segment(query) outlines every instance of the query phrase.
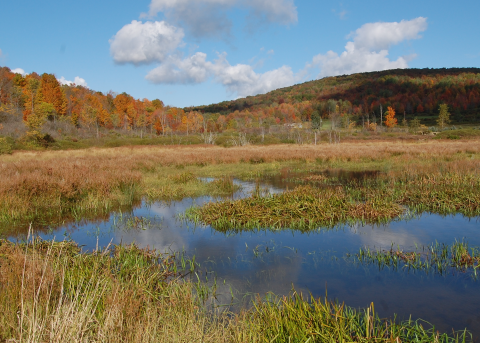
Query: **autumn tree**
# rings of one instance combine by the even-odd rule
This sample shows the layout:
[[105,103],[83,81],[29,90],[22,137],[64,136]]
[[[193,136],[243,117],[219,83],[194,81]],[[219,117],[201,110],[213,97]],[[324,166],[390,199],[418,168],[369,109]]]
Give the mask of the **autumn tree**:
[[45,73],[41,76],[40,85],[38,91],[36,95],[36,104],[47,103],[53,106],[54,110],[48,117],[52,118],[55,123],[56,116],[58,115],[62,116],[66,114],[67,106],[67,102],[64,94],[61,88],[60,84],[54,75]]
[[396,126],[398,122],[396,118],[395,117],[395,110],[391,107],[389,106],[387,111],[385,115],[385,122],[384,120],[385,125],[389,128],[392,128]]
[[41,128],[45,123],[48,117],[54,115],[55,111],[53,104],[42,102],[35,105],[34,110],[26,119],[24,122],[28,129],[27,133],[27,137],[38,139],[42,138],[41,132]]
[[113,101],[118,117],[119,125],[123,125],[126,130],[129,122],[128,118],[130,114],[130,116],[131,116],[134,109],[131,103],[133,99],[128,94],[124,93],[123,93],[116,96]]
[[26,84],[24,88],[24,95],[26,100],[25,104],[25,108],[23,112],[23,121],[27,121],[28,117],[34,113],[35,105],[35,101],[39,86],[40,86],[40,79],[37,74],[32,73],[26,77]]
[[86,125],[90,129],[94,125],[96,129],[96,135],[98,139],[99,135],[99,126],[105,126],[110,119],[108,114],[98,96],[99,95],[89,94],[86,98],[85,103],[80,113],[80,119],[82,123]]
[[320,131],[320,130],[322,126],[322,119],[320,113],[316,110],[312,112],[311,117],[311,127],[314,132],[315,140],[315,146],[317,143],[317,132]]
[[449,111],[448,106],[447,104],[441,104],[439,107],[439,116],[437,120],[438,127],[439,125],[442,130],[446,125],[448,125],[450,122],[450,115]]

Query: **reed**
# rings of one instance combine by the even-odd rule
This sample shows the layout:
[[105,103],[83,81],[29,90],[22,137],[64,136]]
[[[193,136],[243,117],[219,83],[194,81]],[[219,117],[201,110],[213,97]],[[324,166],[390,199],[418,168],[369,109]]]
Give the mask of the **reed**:
[[306,298],[295,292],[283,298],[270,294],[265,298],[258,297],[251,308],[235,313],[224,311],[208,311],[203,302],[212,292],[201,283],[196,284],[182,277],[196,269],[196,262],[179,254],[162,254],[150,249],[141,249],[135,246],[111,246],[104,250],[85,253],[73,242],[44,241],[34,238],[23,244],[0,241],[0,340],[11,342],[190,342],[341,342],[469,342],[473,339],[467,331],[444,334],[438,333],[433,326],[420,320],[399,322],[394,319],[381,319],[377,315],[373,304],[365,309],[356,309],[324,299]]
[[411,320],[399,323],[391,319],[382,319],[376,314],[373,302],[367,309],[355,310],[342,303],[330,302],[327,298],[321,299],[307,298],[293,290],[289,296],[283,297],[271,296],[267,301],[257,300],[254,311],[250,312],[251,321],[256,324],[266,342],[416,342],[464,342],[470,338],[466,331],[454,333],[450,336],[446,334],[441,334],[430,324],[420,320],[415,321]]

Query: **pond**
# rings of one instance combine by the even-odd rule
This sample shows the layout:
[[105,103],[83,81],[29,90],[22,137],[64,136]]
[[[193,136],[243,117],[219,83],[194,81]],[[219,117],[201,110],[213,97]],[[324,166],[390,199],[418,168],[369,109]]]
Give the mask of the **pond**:
[[[480,218],[465,218],[461,215],[443,217],[438,215],[426,214],[411,218],[394,221],[386,225],[344,225],[333,229],[304,233],[289,230],[248,232],[236,234],[225,234],[208,227],[199,227],[179,218],[187,208],[216,200],[209,197],[167,203],[146,203],[126,213],[112,213],[108,219],[101,222],[82,222],[40,231],[43,238],[61,240],[65,237],[72,239],[88,250],[113,244],[129,244],[133,242],[143,247],[153,247],[161,251],[184,251],[189,255],[195,255],[196,261],[200,263],[199,278],[217,286],[217,304],[230,304],[234,307],[249,302],[253,293],[262,295],[270,291],[278,295],[287,294],[293,289],[318,297],[327,294],[329,299],[341,302],[353,307],[368,307],[372,301],[381,318],[396,315],[401,320],[421,318],[435,325],[438,331],[448,332],[468,328],[476,337],[480,337],[480,281],[475,280],[470,274],[458,272],[441,275],[424,271],[381,269],[377,266],[358,264],[347,258],[347,254],[355,254],[362,247],[390,249],[392,244],[406,250],[411,250],[437,242],[449,244],[466,239],[470,246],[480,246]],[[294,186],[287,173],[283,177],[266,179],[261,185],[265,192],[275,193]],[[248,195],[258,187],[256,182],[236,181],[243,189],[232,196],[238,198]],[[336,175],[340,181],[343,175]],[[9,237],[14,240],[22,237]],[[364,177],[360,175],[347,177]]]

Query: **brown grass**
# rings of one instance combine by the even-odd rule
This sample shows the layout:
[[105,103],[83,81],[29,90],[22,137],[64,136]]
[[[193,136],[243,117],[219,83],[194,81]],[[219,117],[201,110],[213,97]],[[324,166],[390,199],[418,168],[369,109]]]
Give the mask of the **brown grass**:
[[[146,174],[158,173],[161,178],[161,167],[172,166],[179,168],[191,166],[200,168],[207,165],[216,165],[223,170],[225,164],[247,163],[251,165],[264,162],[271,163],[290,161],[313,163],[317,166],[330,166],[354,168],[375,165],[380,169],[408,171],[415,174],[421,169],[425,171],[431,170],[468,171],[480,170],[480,141],[476,140],[467,141],[429,141],[420,143],[390,142],[346,143],[334,145],[327,144],[317,145],[287,145],[253,146],[226,148],[208,145],[160,147],[156,146],[121,147],[117,148],[94,148],[82,150],[31,152],[16,152],[11,155],[0,155],[0,223],[9,223],[21,221],[30,222],[35,221],[39,218],[56,218],[60,221],[69,216],[104,215],[117,206],[130,206],[142,196],[156,189],[141,186]],[[234,172],[241,172],[243,166],[239,165]]]
[[182,165],[251,162],[259,161],[269,162],[295,160],[314,161],[318,160],[329,161],[335,160],[344,161],[380,160],[392,158],[401,160],[424,159],[443,159],[462,153],[476,154],[480,153],[480,140],[471,140],[467,141],[429,141],[417,143],[395,142],[378,142],[311,145],[286,145],[252,146],[225,148],[208,145],[184,146],[141,146],[110,148],[94,148],[83,150],[49,151],[41,152],[17,152],[12,155],[0,156],[1,171],[16,168],[10,166],[13,161],[21,171],[28,160],[36,163],[49,162],[48,167],[52,168],[51,162],[56,161],[61,162],[67,160],[72,163],[90,164],[95,161],[99,167],[113,167],[118,164],[125,169],[146,168],[161,165]]
[[116,248],[111,257],[108,251],[81,255],[77,246],[68,242],[59,243],[38,241],[26,246],[15,245],[2,241],[0,247],[0,340],[12,342],[158,342],[186,341],[224,342],[230,334],[221,323],[212,320],[203,313],[193,293],[192,284],[178,282],[170,268],[170,256],[162,256],[153,251],[139,249],[134,246]]

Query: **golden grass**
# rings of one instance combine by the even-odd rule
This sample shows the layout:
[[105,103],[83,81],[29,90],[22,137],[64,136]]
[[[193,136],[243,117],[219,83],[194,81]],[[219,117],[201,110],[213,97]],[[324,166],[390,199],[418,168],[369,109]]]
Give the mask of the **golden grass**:
[[67,160],[81,162],[103,161],[109,166],[121,163],[127,169],[131,167],[146,168],[159,165],[182,165],[251,162],[270,162],[295,160],[314,161],[318,159],[326,161],[336,160],[343,161],[381,160],[391,158],[405,160],[428,158],[438,158],[442,160],[446,157],[461,153],[474,154],[480,153],[480,140],[470,140],[468,141],[429,141],[412,143],[408,142],[372,142],[312,145],[288,145],[250,146],[225,148],[208,145],[184,146],[141,146],[110,148],[94,148],[82,150],[49,151],[39,152],[17,152],[12,155],[0,156],[1,169],[8,167],[11,162],[22,164],[29,160],[33,160],[38,163],[49,161]]
[[[62,220],[68,217],[103,216],[117,206],[131,206],[143,196],[177,199],[188,196],[197,196],[209,190],[202,183],[189,182],[188,188],[183,182],[187,182],[194,176],[237,176],[243,173],[257,174],[267,169],[277,171],[285,164],[297,163],[319,167],[340,167],[354,169],[375,168],[384,171],[406,171],[412,173],[443,170],[453,172],[471,173],[480,171],[480,140],[463,141],[427,141],[418,143],[394,142],[378,142],[311,145],[287,145],[253,146],[225,148],[210,145],[184,146],[141,146],[76,150],[32,152],[16,152],[11,155],[0,155],[0,223],[25,222],[23,226],[28,228],[28,222],[34,222],[42,218]],[[191,176],[189,180],[179,180],[181,174]]]

